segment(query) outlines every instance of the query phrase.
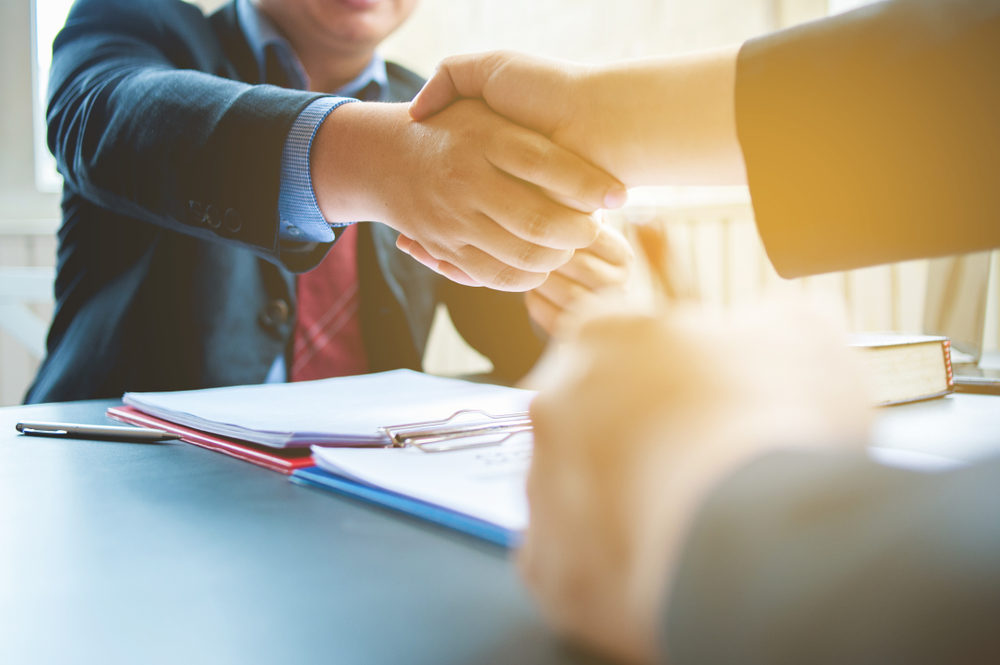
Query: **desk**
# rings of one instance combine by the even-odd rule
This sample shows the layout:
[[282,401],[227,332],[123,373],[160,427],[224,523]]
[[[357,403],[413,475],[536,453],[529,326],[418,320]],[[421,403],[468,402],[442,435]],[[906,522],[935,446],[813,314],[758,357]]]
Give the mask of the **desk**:
[[[21,437],[13,431],[17,419],[54,420],[99,423],[110,400],[0,409],[0,664],[239,663],[553,663],[586,661],[553,638],[541,623],[504,552],[457,533],[324,492],[294,485],[283,476],[188,444],[134,444]],[[1000,427],[1000,397],[955,395],[945,399],[886,410],[875,436],[879,445],[972,459],[996,452]],[[945,440],[933,433],[952,432]]]
[[588,661],[559,643],[543,626],[504,551],[469,537],[325,492],[294,485],[285,476],[184,443],[146,444],[75,441],[18,436],[13,424],[20,419],[103,423],[105,407],[117,402],[97,401],[0,409],[0,662],[6,665],[95,663],[118,664],[392,663],[559,663]]

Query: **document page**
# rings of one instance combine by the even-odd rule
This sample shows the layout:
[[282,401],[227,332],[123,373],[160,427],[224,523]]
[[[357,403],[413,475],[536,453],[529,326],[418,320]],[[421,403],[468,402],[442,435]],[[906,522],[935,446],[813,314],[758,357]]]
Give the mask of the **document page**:
[[358,482],[430,503],[516,531],[526,529],[528,514],[525,485],[532,449],[532,437],[527,431],[513,436],[500,445],[445,452],[424,452],[414,447],[373,449],[313,448],[314,461],[323,470]]

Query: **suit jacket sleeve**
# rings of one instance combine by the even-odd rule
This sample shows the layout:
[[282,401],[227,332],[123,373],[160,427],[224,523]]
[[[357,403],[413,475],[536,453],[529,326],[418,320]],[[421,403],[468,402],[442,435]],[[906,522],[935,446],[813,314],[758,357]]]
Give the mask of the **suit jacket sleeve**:
[[1000,613],[1000,459],[947,473],[923,474],[880,467],[861,456],[835,457],[813,453],[778,453],[754,462],[723,483],[705,504],[692,529],[680,561],[667,614],[665,637],[669,663],[821,664],[828,663],[1000,663],[1000,636],[995,625]]
[[277,207],[281,156],[287,133],[296,117],[317,95],[263,85],[252,85],[224,78],[235,74],[207,20],[195,7],[179,3],[159,3],[130,0],[82,0],[76,3],[54,45],[48,114],[49,144],[69,188],[100,206],[140,220],[207,239],[239,243],[268,259],[283,261],[289,268],[303,270],[318,261],[329,244],[313,252],[279,248]]
[[771,261],[782,276],[790,277],[914,258],[959,253],[1000,246],[1000,187],[996,186],[1000,165],[1000,87],[996,73],[1000,57],[1000,0],[903,0],[875,5],[748,42],[739,53],[736,82],[736,116],[758,228]]

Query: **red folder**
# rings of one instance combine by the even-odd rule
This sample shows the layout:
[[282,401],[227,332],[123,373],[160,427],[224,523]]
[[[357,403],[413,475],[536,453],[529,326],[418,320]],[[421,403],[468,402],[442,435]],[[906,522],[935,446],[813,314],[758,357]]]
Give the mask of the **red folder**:
[[132,424],[161,430],[176,434],[183,440],[189,443],[218,452],[285,474],[290,474],[296,470],[314,465],[310,450],[306,448],[276,449],[257,445],[235,439],[207,433],[170,422],[144,413],[128,406],[108,407],[107,416],[116,420]]

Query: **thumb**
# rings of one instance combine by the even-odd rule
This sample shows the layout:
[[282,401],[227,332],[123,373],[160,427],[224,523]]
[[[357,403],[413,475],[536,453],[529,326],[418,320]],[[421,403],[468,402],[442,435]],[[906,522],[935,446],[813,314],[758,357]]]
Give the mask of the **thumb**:
[[445,108],[459,97],[447,65],[442,63],[412,101],[409,108],[409,113],[412,119],[419,122],[432,116]]
[[447,58],[441,62],[432,76],[426,83],[411,103],[409,109],[410,116],[416,121],[422,121],[441,111],[457,99],[463,97],[483,97],[484,87],[492,75],[507,58],[505,53],[490,53],[459,55]]

